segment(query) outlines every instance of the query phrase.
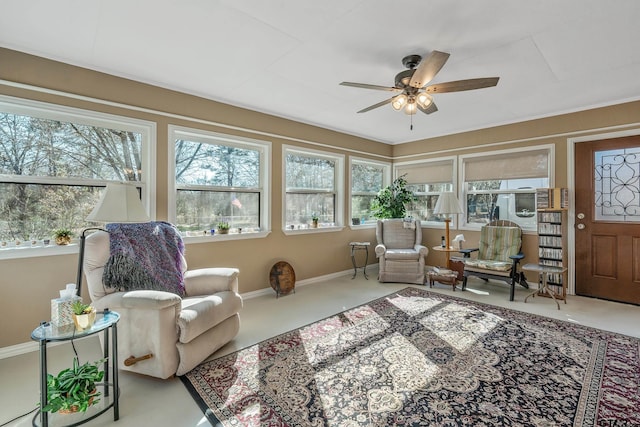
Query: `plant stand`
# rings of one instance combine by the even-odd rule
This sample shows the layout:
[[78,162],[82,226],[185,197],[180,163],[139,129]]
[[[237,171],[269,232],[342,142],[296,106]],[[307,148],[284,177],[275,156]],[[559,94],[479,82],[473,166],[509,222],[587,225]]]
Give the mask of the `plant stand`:
[[[52,414],[39,410],[35,415],[31,424],[35,427],[48,427],[50,422],[54,425],[71,427],[86,423],[112,408],[114,413],[114,421],[119,420],[119,398],[118,375],[117,346],[117,323],[121,316],[116,312],[107,309],[103,312],[98,313],[98,317],[92,327],[82,331],[77,331],[74,324],[61,327],[56,327],[44,322],[32,332],[31,339],[39,342],[40,358],[40,408],[44,408],[47,404],[47,343],[57,341],[67,341],[92,335],[100,332],[104,332],[104,356],[105,360],[103,368],[105,373],[102,392],[99,403],[91,406],[85,413],[63,414],[56,413]],[[111,373],[112,377],[110,384],[109,380],[109,362],[111,362],[112,369]],[[111,329],[111,340],[108,337]],[[111,351],[109,347],[111,341]]]

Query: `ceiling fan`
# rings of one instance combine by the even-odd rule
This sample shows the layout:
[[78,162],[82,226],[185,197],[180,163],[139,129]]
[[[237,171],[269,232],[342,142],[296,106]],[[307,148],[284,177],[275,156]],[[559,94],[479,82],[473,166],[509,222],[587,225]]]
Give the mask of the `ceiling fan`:
[[419,55],[410,55],[403,58],[402,63],[408,69],[399,73],[395,77],[395,85],[391,87],[351,82],[341,82],[340,85],[369,89],[396,92],[400,94],[358,111],[358,113],[363,113],[390,103],[396,111],[404,110],[407,115],[414,115],[418,109],[426,114],[431,114],[438,110],[431,94],[471,90],[496,86],[500,77],[468,79],[427,85],[437,74],[449,58],[450,54],[434,50],[424,59]]

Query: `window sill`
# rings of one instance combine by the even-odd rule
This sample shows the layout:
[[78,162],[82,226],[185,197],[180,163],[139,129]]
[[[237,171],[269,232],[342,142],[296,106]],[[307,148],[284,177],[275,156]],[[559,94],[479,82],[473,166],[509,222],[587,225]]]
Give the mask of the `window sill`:
[[221,234],[217,233],[212,236],[211,235],[199,236],[184,236],[183,241],[187,244],[196,244],[218,242],[237,240],[255,239],[267,237],[270,233],[270,231],[262,231],[258,232],[251,232],[239,233]]
[[283,233],[288,236],[290,235],[313,234],[319,233],[336,232],[343,230],[345,228],[342,226],[329,226],[323,227],[321,226],[317,228],[292,229],[283,229]]
[[79,250],[79,246],[78,243],[72,243],[68,245],[56,245],[56,244],[32,246],[28,245],[17,247],[13,246],[8,248],[0,249],[0,260],[26,258],[46,256],[51,256],[71,254],[77,254]]
[[367,229],[376,228],[377,224],[378,223],[367,223],[367,224],[349,225],[350,229],[354,230]]

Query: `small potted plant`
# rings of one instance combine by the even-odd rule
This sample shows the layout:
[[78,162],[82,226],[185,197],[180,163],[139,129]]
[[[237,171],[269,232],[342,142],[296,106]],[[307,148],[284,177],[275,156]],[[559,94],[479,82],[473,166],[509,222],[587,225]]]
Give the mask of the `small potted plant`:
[[221,234],[228,234],[229,232],[230,226],[228,222],[218,222],[217,227],[218,233]]
[[72,368],[67,368],[61,371],[55,376],[51,374],[47,374],[47,404],[42,410],[46,412],[72,413],[77,412],[85,412],[89,406],[96,404],[99,400],[100,393],[97,390],[96,384],[103,380],[104,374],[104,370],[100,370],[98,366],[104,363],[106,359],[80,365],[78,358],[74,357]]
[[72,303],[73,318],[75,326],[77,331],[83,331],[92,327],[95,321],[96,317],[96,309],[89,304],[84,304],[81,300],[77,300]]
[[318,216],[316,213],[312,213],[312,228],[317,228],[318,226],[319,217]]
[[54,238],[56,242],[56,244],[61,245],[69,245],[73,236],[73,232],[69,229],[65,228],[61,228],[54,231]]

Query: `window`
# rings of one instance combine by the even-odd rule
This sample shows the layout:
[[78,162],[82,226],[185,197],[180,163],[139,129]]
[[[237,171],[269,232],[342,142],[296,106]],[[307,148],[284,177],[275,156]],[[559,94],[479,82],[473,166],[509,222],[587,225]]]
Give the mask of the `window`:
[[200,236],[211,234],[211,230],[217,230],[220,223],[228,223],[231,234],[252,233],[269,229],[266,212],[268,212],[267,175],[269,144],[261,141],[251,140],[233,136],[171,126],[169,132],[173,150],[173,167],[175,180],[175,210],[171,215],[178,229],[187,235]]
[[379,191],[390,183],[390,165],[387,163],[376,162],[368,160],[351,158],[351,225],[375,224],[376,220],[370,213],[370,206],[373,199]]
[[284,225],[286,230],[298,230],[311,228],[312,217],[317,216],[320,228],[333,227],[342,225],[343,185],[344,156],[324,152],[285,147],[284,151],[285,179]]
[[536,230],[536,206],[535,199],[536,189],[549,187],[553,150],[551,145],[543,148],[537,147],[532,149],[515,151],[500,151],[478,155],[462,156],[464,176],[464,202],[466,206],[465,222],[474,229],[495,219],[503,219],[512,221],[518,224],[525,230]]
[[0,248],[40,247],[48,244],[55,229],[68,227],[77,236],[88,225],[85,219],[98,201],[102,188],[110,181],[133,181],[142,192],[148,209],[153,207],[149,198],[149,162],[151,149],[149,142],[154,126],[149,123],[115,116],[0,96]]
[[454,191],[455,162],[453,158],[446,158],[442,159],[436,159],[424,162],[400,164],[396,165],[396,176],[400,176],[404,175],[408,183],[407,189],[412,190],[418,199],[407,207],[407,215],[419,220],[423,223],[436,225],[444,220],[441,217],[433,213],[439,194],[445,191]]

